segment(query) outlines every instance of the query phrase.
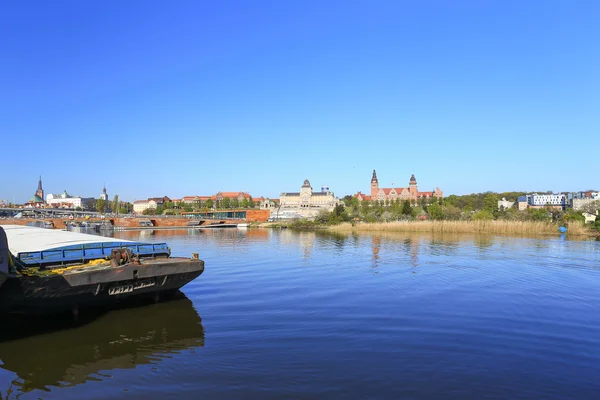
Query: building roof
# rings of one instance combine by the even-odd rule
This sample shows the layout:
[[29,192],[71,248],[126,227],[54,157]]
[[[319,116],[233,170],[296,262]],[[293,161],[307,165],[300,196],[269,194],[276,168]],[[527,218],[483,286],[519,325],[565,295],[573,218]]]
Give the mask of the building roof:
[[311,187],[310,183],[308,179],[305,179],[305,180],[302,186],[303,188],[305,187],[309,187],[309,188]]
[[404,190],[408,190],[408,188],[384,188],[380,188],[380,190],[383,190],[386,195],[389,195],[392,189],[394,189],[397,194],[401,194]]
[[183,199],[183,201],[190,201],[201,200],[199,201],[211,199],[211,196],[184,196]]
[[243,192],[220,192],[216,194],[219,195],[219,194],[224,198],[238,198],[240,195],[241,194],[243,198],[247,198],[250,199],[251,197],[251,195],[247,193]]
[[363,194],[363,193],[359,191],[359,192],[353,195],[353,197],[357,198],[360,197],[364,200],[371,200],[371,196],[369,195]]
[[157,203],[169,202],[170,200],[171,199],[166,196],[162,197],[158,197],[150,198],[146,199],[149,201],[153,201]]
[[41,197],[37,195],[33,195],[29,200],[28,202],[31,203],[43,203],[44,201]]

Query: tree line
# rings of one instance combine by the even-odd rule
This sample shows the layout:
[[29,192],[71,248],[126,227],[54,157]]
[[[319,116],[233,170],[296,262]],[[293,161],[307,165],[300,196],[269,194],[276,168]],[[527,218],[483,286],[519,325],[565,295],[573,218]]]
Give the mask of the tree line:
[[[422,220],[491,220],[534,221],[548,221],[567,224],[571,221],[584,221],[583,212],[596,213],[600,208],[600,201],[593,202],[587,205],[581,210],[566,209],[560,210],[553,207],[531,208],[521,211],[514,207],[503,209],[498,209],[498,200],[504,198],[515,203],[517,198],[528,194],[524,192],[507,192],[501,193],[486,192],[466,195],[452,195],[443,199],[431,198],[412,201],[396,199],[383,201],[377,200],[369,201],[365,200],[360,201],[355,197],[349,195],[344,197],[341,204],[331,212],[320,212],[314,222],[332,224],[351,221],[380,222]],[[600,229],[600,220],[593,225]]]

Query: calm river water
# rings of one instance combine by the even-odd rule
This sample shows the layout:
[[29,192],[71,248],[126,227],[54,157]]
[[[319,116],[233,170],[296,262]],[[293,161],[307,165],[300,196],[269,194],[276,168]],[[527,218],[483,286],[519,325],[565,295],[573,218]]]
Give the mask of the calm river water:
[[173,254],[186,256],[198,251],[206,263],[205,273],[183,288],[181,299],[79,317],[80,321],[47,320],[45,329],[10,320],[3,321],[0,342],[0,398],[62,398],[223,399],[406,398],[505,399],[591,399],[600,398],[600,242],[545,239],[413,234],[348,235],[261,229],[226,229],[207,231],[140,231],[114,233],[121,238],[169,243]]

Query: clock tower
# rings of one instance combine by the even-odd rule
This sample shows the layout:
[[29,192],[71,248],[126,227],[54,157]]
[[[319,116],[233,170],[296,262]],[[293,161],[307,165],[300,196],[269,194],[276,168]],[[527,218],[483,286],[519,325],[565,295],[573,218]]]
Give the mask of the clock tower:
[[371,199],[373,200],[377,199],[379,189],[378,184],[378,180],[375,169],[374,171],[373,169],[373,173],[371,181]]

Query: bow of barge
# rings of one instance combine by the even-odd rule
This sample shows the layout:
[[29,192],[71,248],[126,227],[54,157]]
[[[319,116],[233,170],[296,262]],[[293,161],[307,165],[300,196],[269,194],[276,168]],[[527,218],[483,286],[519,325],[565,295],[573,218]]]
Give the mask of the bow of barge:
[[200,275],[204,270],[204,262],[194,253],[191,258],[171,257],[169,248],[166,243],[144,243],[73,232],[50,230],[41,228],[11,225],[0,226],[0,312],[43,313],[87,306],[107,304],[134,296],[154,296],[173,293]]

